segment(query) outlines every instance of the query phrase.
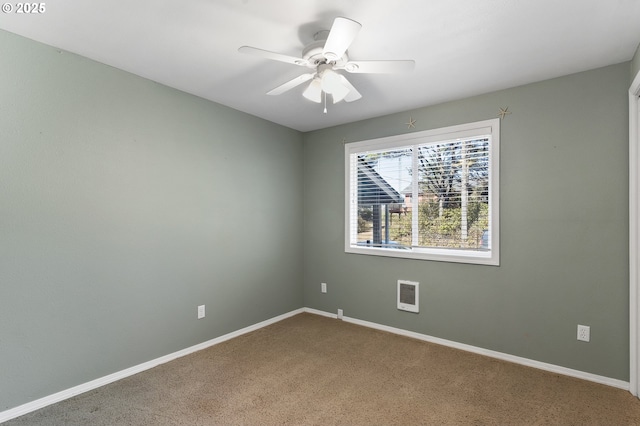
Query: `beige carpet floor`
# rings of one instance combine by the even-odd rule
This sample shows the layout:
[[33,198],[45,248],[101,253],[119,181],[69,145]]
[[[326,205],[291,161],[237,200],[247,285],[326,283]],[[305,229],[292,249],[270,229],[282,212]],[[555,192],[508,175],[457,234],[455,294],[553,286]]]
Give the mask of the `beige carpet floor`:
[[640,425],[640,402],[627,391],[555,374],[310,314],[301,314],[264,328],[7,422],[5,426],[42,425],[401,425]]

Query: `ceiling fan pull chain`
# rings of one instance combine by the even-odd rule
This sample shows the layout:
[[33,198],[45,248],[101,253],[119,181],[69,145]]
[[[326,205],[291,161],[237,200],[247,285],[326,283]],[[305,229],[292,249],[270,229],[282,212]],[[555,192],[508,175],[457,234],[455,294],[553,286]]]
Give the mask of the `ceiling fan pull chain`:
[[323,111],[326,115],[327,111],[326,102],[327,93],[325,92],[323,92],[324,96],[324,111]]

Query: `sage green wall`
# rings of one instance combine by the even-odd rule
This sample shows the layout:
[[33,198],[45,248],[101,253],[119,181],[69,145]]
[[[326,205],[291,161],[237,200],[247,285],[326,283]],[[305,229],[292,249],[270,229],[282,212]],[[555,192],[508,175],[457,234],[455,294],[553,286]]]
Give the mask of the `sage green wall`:
[[[330,311],[343,308],[345,315],[628,381],[627,142],[628,63],[459,101],[314,132],[305,135],[74,55],[0,31],[0,287],[0,407],[1,411],[190,346],[303,306]],[[343,139],[354,141],[405,133],[409,114],[418,121],[415,131],[496,117],[499,106],[514,112],[502,122],[501,215],[502,266],[493,267],[372,257],[343,253],[344,218]],[[416,315],[395,310],[395,281],[400,278],[421,281],[421,313]],[[575,341],[577,323],[592,326],[592,343]],[[195,320],[196,305],[207,304],[207,318]],[[319,282],[328,282],[330,292],[321,295]]]
[[[625,381],[629,381],[628,236],[628,108],[629,62],[586,72],[426,108],[409,111],[305,134],[304,241],[305,263],[304,306],[335,313],[339,307],[348,316]],[[501,107],[513,112],[501,121],[501,238],[501,263],[499,267],[366,256],[344,253],[344,140],[351,142],[494,118]],[[420,281],[420,314],[413,314],[396,310],[396,281],[400,279]],[[591,343],[576,341],[577,324],[591,325]],[[406,129],[410,116],[416,120],[416,129]],[[328,283],[328,294],[320,293],[320,282]]]
[[[0,411],[61,391],[302,307],[302,137],[300,133],[180,92],[87,59],[0,31],[0,362]],[[206,304],[206,319],[196,320],[196,306]]]

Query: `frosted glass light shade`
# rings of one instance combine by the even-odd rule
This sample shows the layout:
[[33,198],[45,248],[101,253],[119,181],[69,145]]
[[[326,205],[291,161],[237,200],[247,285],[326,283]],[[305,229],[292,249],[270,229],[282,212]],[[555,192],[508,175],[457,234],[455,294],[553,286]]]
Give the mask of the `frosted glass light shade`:
[[349,89],[343,84],[341,80],[340,75],[331,70],[328,70],[323,73],[322,78],[322,90],[332,95],[334,99],[334,103],[338,102],[343,99],[349,93]]
[[321,103],[322,97],[321,99],[322,91],[322,84],[319,78],[314,78],[311,82],[307,88],[303,93],[304,97],[312,101],[317,103]]

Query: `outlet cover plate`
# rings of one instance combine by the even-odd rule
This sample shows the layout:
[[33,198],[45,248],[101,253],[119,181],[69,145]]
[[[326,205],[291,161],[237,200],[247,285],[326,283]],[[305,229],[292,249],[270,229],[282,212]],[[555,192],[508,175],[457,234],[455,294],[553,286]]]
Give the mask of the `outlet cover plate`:
[[200,319],[204,318],[205,316],[205,305],[199,305],[197,309],[197,318]]
[[589,342],[590,340],[590,326],[580,325],[578,325],[577,330],[577,340],[582,341]]

